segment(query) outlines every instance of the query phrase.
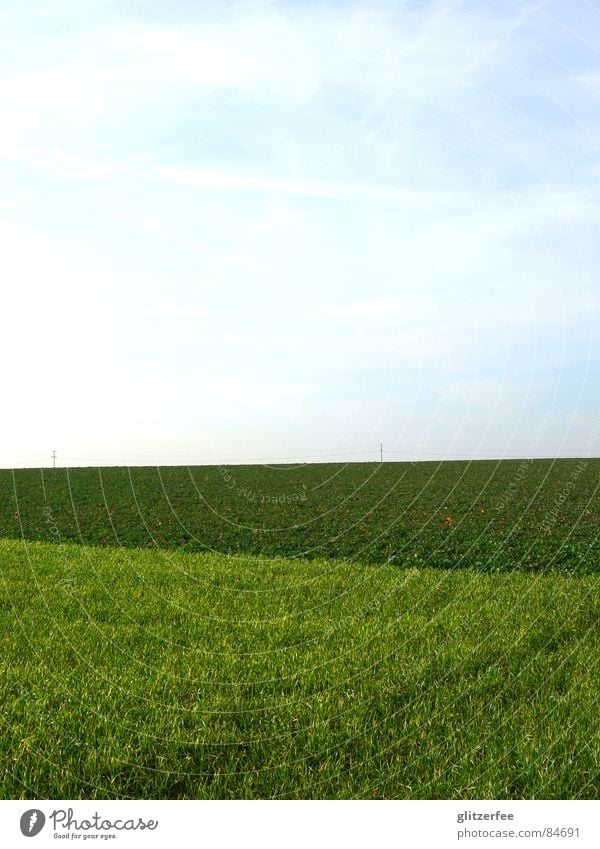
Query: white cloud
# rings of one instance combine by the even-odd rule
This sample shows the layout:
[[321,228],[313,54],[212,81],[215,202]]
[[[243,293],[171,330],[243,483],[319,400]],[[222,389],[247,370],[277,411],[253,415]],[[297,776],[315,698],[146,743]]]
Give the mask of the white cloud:
[[383,185],[374,185],[366,183],[351,183],[311,178],[277,177],[211,168],[185,168],[173,166],[161,166],[156,175],[161,179],[194,188],[216,191],[287,195],[303,198],[312,198],[354,203],[373,202],[410,206],[411,210],[430,211],[435,203],[437,213],[451,210],[457,196],[449,193],[432,191],[426,192]]
[[[5,390],[17,396],[28,386],[21,408],[12,410],[11,438],[24,446],[36,444],[39,410],[54,403],[57,380],[71,388],[52,409],[53,425],[71,442],[133,445],[126,435],[146,419],[150,446],[228,430],[241,409],[257,442],[276,433],[314,447],[321,439],[403,429],[418,440],[422,400],[436,396],[452,374],[464,401],[479,399],[461,433],[472,440],[488,425],[499,446],[520,403],[532,412],[546,398],[568,406],[568,393],[552,395],[541,367],[563,366],[573,384],[582,376],[599,305],[594,273],[599,261],[594,177],[597,74],[570,71],[572,46],[545,14],[546,4],[505,3],[484,9],[471,3],[359,4],[345,10],[332,4],[232,4],[163,10],[164,23],[136,3],[84,4],[51,1],[0,13],[0,89],[3,275],[12,284],[3,304],[11,320],[2,338],[6,358],[18,355],[18,368],[4,374]],[[502,416],[494,399],[504,386]],[[578,101],[577,123],[573,118],[571,96]],[[24,325],[32,344],[22,346]]]

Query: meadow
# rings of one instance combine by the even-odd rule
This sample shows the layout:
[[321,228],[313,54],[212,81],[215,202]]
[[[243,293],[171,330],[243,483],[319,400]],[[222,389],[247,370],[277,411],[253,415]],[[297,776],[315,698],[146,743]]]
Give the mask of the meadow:
[[18,798],[596,798],[600,787],[598,717],[599,460],[520,461],[507,462],[131,468],[0,471],[0,797]]
[[595,576],[536,575],[371,566],[332,560],[300,561],[166,551],[160,552],[4,540],[0,544],[2,576],[0,788],[3,798],[594,798],[598,792],[597,721],[598,596]]

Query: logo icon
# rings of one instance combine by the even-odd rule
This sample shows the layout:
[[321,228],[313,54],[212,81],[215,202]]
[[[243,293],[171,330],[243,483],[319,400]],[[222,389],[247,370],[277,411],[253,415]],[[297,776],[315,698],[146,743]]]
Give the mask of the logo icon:
[[20,828],[23,835],[29,837],[35,836],[41,832],[45,824],[45,815],[40,809],[30,809],[23,813],[20,820]]

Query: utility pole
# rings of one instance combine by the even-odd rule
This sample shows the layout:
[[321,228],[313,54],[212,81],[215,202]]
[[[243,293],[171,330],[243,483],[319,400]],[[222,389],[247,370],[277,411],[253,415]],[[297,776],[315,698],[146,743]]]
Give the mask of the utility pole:
[[383,463],[383,446],[381,442],[380,445],[380,462]]
[[54,450],[53,449],[52,454],[53,468],[56,468],[56,451]]

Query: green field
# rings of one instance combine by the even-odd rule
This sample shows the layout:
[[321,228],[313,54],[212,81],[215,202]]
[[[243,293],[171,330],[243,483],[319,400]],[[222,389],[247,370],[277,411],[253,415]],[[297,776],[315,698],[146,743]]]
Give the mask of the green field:
[[594,797],[598,792],[596,676],[592,659],[598,657],[596,578],[502,574],[365,566],[334,561],[300,562],[5,541],[0,544],[2,563],[2,796],[7,797],[268,798],[272,797],[499,798]]
[[335,466],[30,470],[0,472],[0,654],[1,674],[0,797],[10,798],[596,798],[600,789],[598,720],[599,504],[600,460],[490,463],[400,464]]
[[0,536],[80,543],[311,558],[344,558],[363,562],[448,568],[467,567],[483,571],[552,570],[564,573],[600,570],[600,459],[586,460],[354,464],[332,464],[268,467],[250,466],[75,469],[0,471]]

